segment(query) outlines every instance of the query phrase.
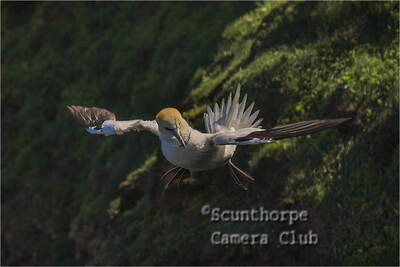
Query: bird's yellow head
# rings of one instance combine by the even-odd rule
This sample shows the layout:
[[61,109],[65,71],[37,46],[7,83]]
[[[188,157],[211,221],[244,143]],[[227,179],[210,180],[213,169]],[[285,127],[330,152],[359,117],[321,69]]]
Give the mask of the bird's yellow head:
[[189,127],[187,122],[183,118],[181,114],[177,109],[173,108],[165,108],[160,111],[156,116],[156,121],[159,127],[160,133],[170,137],[175,136],[181,144],[184,148],[186,145],[183,139],[183,135],[187,132]]

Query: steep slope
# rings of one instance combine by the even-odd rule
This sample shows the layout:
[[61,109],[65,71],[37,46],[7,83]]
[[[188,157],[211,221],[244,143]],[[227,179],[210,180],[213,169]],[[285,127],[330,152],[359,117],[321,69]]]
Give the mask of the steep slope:
[[[16,31],[5,31],[6,76],[2,102],[2,114],[6,152],[2,162],[2,216],[2,241],[11,245],[3,248],[7,263],[98,264],[106,265],[143,264],[214,264],[281,265],[319,264],[396,265],[399,258],[398,146],[399,64],[399,11],[397,3],[345,2],[322,3],[278,2],[259,4],[251,9],[233,4],[200,7],[190,4],[149,8],[145,17],[137,17],[134,7],[123,3],[118,8],[113,5],[72,5],[71,9],[59,4],[63,16],[80,21],[82,25],[59,27],[43,23],[43,17],[54,16],[48,4],[33,8],[29,20],[15,14],[11,4],[4,18]],[[202,115],[206,107],[235,89],[239,81],[264,118],[264,127],[310,119],[352,117],[352,121],[338,128],[309,136],[281,141],[261,146],[239,148],[233,161],[258,180],[244,193],[231,182],[228,171],[223,169],[195,174],[179,188],[173,186],[165,192],[158,178],[171,166],[162,156],[153,136],[135,134],[108,138],[84,135],[82,130],[70,129],[73,125],[64,109],[65,104],[97,105],[112,109],[123,118],[136,117],[151,118],[164,105],[178,106],[193,126],[203,130]],[[263,207],[269,210],[307,210],[309,215],[307,222],[293,224],[270,222],[212,222],[200,212],[205,204],[222,209],[241,210]],[[271,239],[267,246],[213,246],[210,241],[211,234],[217,231],[224,233],[267,233]],[[302,234],[310,230],[318,235],[318,245],[280,245],[278,235],[288,229]],[[58,41],[50,45],[38,37],[49,31]],[[70,81],[58,92],[53,91],[59,80]],[[17,35],[31,33],[25,44],[18,42]],[[67,57],[61,58],[56,49],[66,49]],[[66,62],[72,65],[67,70],[58,67]],[[110,22],[97,19],[100,13]],[[244,11],[248,12],[233,21],[234,17]],[[31,237],[32,242],[25,242],[24,236]],[[50,251],[52,259],[43,260]],[[25,25],[33,25],[33,34]],[[28,50],[33,45],[39,53]],[[36,240],[41,246],[32,248]],[[226,19],[216,19],[225,13]],[[133,20],[121,25],[128,18]],[[126,35],[138,37],[133,40]]]
[[[202,114],[207,106],[234,89],[239,81],[265,117],[265,127],[302,120],[321,118],[353,117],[352,122],[337,129],[314,135],[257,147],[240,148],[235,160],[241,166],[250,170],[257,182],[248,193],[242,192],[232,184],[227,171],[207,172],[197,177],[198,186],[164,192],[156,179],[169,167],[159,152],[151,157],[139,171],[132,172],[121,186],[122,193],[111,208],[116,218],[104,241],[112,240],[127,252],[120,254],[126,260],[118,263],[169,264],[394,264],[398,261],[398,90],[398,7],[392,4],[350,3],[266,3],[247,14],[225,29],[219,51],[210,66],[198,69],[192,80],[193,89],[184,101],[185,116],[198,128],[202,127]],[[201,215],[201,209],[204,204],[223,209],[247,209],[260,206],[272,210],[307,210],[311,218],[305,223],[289,227],[283,224],[264,223],[210,222],[209,218]],[[225,233],[268,233],[273,241],[268,247],[224,246],[211,246],[210,237],[215,230]],[[294,229],[300,234],[311,230],[319,234],[318,246],[279,246],[277,232]],[[144,196],[137,202],[129,201],[129,196],[142,192]]]
[[251,3],[241,5],[230,3],[118,3],[21,3],[2,3],[2,216],[2,264],[48,265],[85,263],[85,256],[77,257],[81,252],[74,248],[80,245],[69,237],[72,219],[80,213],[90,229],[108,217],[106,211],[109,203],[117,193],[119,184],[133,168],[138,168],[157,146],[152,137],[132,135],[120,138],[97,138],[86,134],[84,130],[75,125],[65,106],[70,104],[97,105],[113,110],[120,119],[139,117],[150,120],[163,105],[179,105],[194,71],[200,66],[209,64],[217,49],[221,34],[225,26],[255,5]]

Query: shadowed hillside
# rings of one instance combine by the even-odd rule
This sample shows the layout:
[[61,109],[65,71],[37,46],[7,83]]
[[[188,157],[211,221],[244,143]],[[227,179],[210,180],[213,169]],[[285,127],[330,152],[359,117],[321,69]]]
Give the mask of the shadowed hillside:
[[[349,265],[397,265],[399,260],[399,179],[399,112],[399,38],[398,3],[353,2],[311,3],[289,2],[265,3],[78,3],[59,3],[4,3],[2,10],[2,265],[171,265],[238,265],[308,265],[312,264]],[[352,117],[350,121],[337,128],[304,137],[283,140],[264,145],[239,147],[232,161],[257,179],[245,193],[232,182],[228,170],[223,168],[194,174],[178,187],[173,183],[167,191],[160,182],[161,175],[173,166],[162,157],[157,138],[146,132],[108,137],[89,135],[74,122],[65,105],[69,104],[104,107],[114,112],[118,119],[151,119],[165,106],[177,107],[192,126],[203,131],[203,115],[207,107],[234,90],[239,82],[264,119],[263,127],[314,119]],[[269,210],[308,210],[308,221],[294,224],[267,222],[212,222],[200,212],[204,204],[230,210],[247,210],[261,206]],[[245,234],[265,233],[271,238],[266,246],[232,245],[211,245],[210,236],[215,231]],[[281,245],[277,236],[286,229],[304,233],[310,230],[318,234],[318,245]]]

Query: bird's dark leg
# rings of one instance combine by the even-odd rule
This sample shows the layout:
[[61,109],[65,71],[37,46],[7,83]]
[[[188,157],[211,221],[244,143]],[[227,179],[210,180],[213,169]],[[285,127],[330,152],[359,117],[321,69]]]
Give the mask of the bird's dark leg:
[[185,170],[184,168],[178,167],[179,168],[175,174],[168,182],[165,186],[165,189],[167,189],[170,184],[176,179],[179,173],[183,170]]
[[178,167],[175,167],[169,170],[163,174],[160,180],[162,180],[170,173],[180,168],[181,167],[176,166]]
[[246,186],[243,185],[243,184],[237,176],[234,171],[231,165],[229,164],[228,164],[230,171],[232,177],[234,182],[244,190],[246,191],[248,190]]
[[184,170],[179,177],[178,183],[178,187],[180,187],[181,182],[184,176],[186,171],[187,171],[185,168]]
[[234,171],[235,170],[239,173],[241,177],[247,178],[249,181],[254,182],[255,182],[255,179],[249,175],[245,173],[245,172],[240,169],[235,165],[233,163],[230,159],[228,163],[229,164],[233,167]]
[[237,178],[233,173],[232,167],[229,165],[228,164],[229,168],[230,174],[233,180],[236,185],[240,186],[239,182],[238,182]]

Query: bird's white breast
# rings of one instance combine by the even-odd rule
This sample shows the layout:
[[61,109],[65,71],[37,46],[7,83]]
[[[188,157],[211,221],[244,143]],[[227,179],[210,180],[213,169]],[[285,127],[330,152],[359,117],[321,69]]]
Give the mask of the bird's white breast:
[[211,143],[208,138],[209,135],[201,133],[193,129],[189,142],[186,145],[186,147],[180,146],[179,142],[174,138],[169,139],[160,137],[162,152],[166,159],[174,165],[193,171],[197,171],[213,169],[223,166],[233,155],[236,148],[237,147],[233,145],[221,146],[217,146]]

